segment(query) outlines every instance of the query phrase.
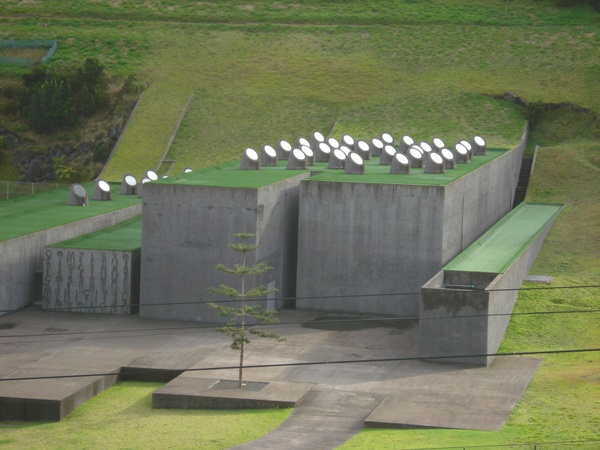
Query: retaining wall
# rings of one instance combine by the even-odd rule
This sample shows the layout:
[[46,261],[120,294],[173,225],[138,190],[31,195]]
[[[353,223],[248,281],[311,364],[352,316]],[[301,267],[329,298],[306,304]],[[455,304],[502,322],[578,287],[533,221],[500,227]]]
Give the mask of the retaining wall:
[[36,273],[43,269],[44,248],[48,245],[67,240],[114,225],[141,213],[142,205],[140,204],[75,222],[6,241],[0,242],[0,259],[2,263],[0,267],[0,310],[5,311],[17,310],[32,304],[36,301],[41,301],[41,284],[36,286]]

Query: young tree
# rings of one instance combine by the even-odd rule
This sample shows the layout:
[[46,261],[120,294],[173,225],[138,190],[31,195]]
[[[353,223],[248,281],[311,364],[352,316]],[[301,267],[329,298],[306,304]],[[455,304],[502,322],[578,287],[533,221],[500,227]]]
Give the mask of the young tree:
[[[218,288],[208,288],[210,292],[241,301],[240,307],[227,306],[209,302],[210,307],[216,309],[220,316],[230,318],[226,325],[216,329],[232,338],[231,349],[240,351],[239,366],[239,388],[243,388],[243,371],[244,349],[245,345],[250,343],[250,335],[281,341],[285,339],[274,333],[264,331],[249,323],[252,318],[254,323],[275,323],[279,321],[276,316],[277,310],[267,310],[260,305],[248,305],[248,300],[262,298],[269,294],[278,291],[274,289],[270,289],[263,285],[259,285],[246,291],[246,276],[257,276],[273,269],[265,263],[261,263],[248,266],[247,261],[248,254],[258,249],[260,245],[243,242],[226,245],[227,247],[243,255],[242,264],[235,264],[231,267],[221,264],[217,264],[216,268],[222,272],[240,277],[240,289],[221,284]],[[237,233],[233,235],[243,241],[252,240],[256,235],[248,233]]]

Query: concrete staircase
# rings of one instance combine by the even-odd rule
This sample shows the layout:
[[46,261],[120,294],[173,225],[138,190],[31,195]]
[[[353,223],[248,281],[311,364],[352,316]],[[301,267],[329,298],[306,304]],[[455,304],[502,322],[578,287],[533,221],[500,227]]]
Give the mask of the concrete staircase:
[[523,202],[524,202],[526,198],[530,180],[531,176],[533,172],[535,160],[537,154],[538,146],[535,150],[533,156],[524,156],[522,160],[518,182],[515,192],[515,195],[513,201],[513,209]]

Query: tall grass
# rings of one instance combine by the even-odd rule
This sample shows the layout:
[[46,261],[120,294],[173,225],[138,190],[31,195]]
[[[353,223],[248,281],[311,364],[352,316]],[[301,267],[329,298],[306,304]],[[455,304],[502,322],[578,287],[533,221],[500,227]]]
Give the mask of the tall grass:
[[79,0],[45,0],[42,6],[36,2],[23,2],[14,0],[3,2],[4,15],[31,15],[42,18],[65,17],[76,17],[96,19],[110,19],[212,23],[233,23],[346,24],[363,25],[382,24],[386,25],[431,23],[436,24],[497,25],[513,26],[530,25],[561,25],[590,24],[595,22],[593,9],[589,6],[582,4],[568,8],[556,8],[557,1],[522,1],[471,0],[467,2],[459,0],[349,0],[345,1],[293,0],[281,0],[277,2],[266,0],[243,1],[235,0],[223,0],[211,2],[198,2],[194,0],[169,0],[157,2],[98,0],[92,2]]

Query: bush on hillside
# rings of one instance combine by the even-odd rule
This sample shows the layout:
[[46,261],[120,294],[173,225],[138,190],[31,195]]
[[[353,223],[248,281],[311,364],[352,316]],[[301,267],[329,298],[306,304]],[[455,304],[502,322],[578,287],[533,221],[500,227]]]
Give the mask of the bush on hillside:
[[107,91],[108,81],[103,65],[95,58],[87,58],[81,67],[67,66],[60,70],[50,69],[40,64],[35,66],[26,74],[22,76],[23,86],[21,97],[20,110],[28,120],[32,128],[38,132],[48,133],[61,128],[73,126],[79,118],[90,116],[104,106],[108,99]]

